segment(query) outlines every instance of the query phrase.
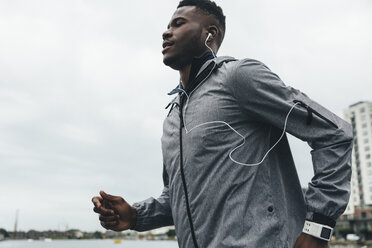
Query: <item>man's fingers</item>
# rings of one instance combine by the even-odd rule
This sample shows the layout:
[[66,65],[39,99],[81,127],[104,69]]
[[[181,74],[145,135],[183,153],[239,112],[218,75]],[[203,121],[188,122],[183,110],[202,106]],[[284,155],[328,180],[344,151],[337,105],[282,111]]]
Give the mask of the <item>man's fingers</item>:
[[116,202],[121,200],[122,198],[118,196],[115,196],[108,194],[101,190],[100,193],[101,197],[106,200],[111,201],[116,201]]
[[118,221],[114,221],[106,222],[101,221],[100,223],[101,225],[102,226],[107,229],[110,229],[114,227],[118,224]]
[[102,201],[103,201],[102,197],[98,196],[94,196],[96,197],[93,197],[91,201],[92,201],[95,206],[96,207],[100,207],[102,205]]
[[117,221],[119,220],[119,216],[117,215],[106,216],[100,215],[99,218],[100,221],[103,222],[110,222]]
[[111,216],[115,214],[113,210],[109,209],[107,209],[101,206],[102,207],[95,207],[94,206],[93,211],[101,215],[106,216]]

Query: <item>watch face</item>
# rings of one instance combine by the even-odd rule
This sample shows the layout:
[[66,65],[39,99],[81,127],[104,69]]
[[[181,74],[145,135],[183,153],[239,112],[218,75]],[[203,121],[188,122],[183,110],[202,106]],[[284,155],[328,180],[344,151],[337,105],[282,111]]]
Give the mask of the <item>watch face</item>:
[[324,227],[323,227],[320,235],[321,237],[329,240],[331,235],[332,230],[328,228]]

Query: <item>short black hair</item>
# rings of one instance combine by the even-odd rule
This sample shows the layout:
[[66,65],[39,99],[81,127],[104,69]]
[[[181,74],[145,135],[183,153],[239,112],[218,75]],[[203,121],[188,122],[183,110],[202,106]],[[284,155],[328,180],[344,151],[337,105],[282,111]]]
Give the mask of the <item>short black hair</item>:
[[218,37],[218,46],[220,46],[223,40],[226,28],[226,17],[224,16],[222,8],[215,3],[214,1],[208,0],[182,0],[177,7],[178,8],[185,6],[194,6],[199,9],[205,13],[209,15],[213,15],[218,22],[218,27],[220,30],[220,37]]

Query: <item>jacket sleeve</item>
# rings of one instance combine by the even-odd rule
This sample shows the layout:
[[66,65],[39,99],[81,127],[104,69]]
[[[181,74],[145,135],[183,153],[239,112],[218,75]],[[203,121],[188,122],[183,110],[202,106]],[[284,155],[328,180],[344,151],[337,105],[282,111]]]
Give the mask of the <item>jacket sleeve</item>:
[[138,203],[134,203],[133,206],[137,212],[137,217],[136,224],[133,229],[137,231],[146,231],[165,226],[173,225],[173,220],[170,205],[169,198],[169,194],[168,181],[169,183],[168,174],[163,166],[163,177],[164,187],[161,195],[156,199],[152,198],[148,198],[148,199]]
[[258,121],[272,125],[283,130],[286,116],[292,107],[294,107],[288,118],[286,131],[300,139],[307,142],[312,149],[311,153],[314,172],[314,176],[309,184],[305,198],[307,207],[306,219],[334,227],[336,220],[344,211],[347,205],[350,194],[352,135],[352,130],[349,124],[312,100],[300,91],[284,85],[280,78],[259,61],[247,59],[238,62],[231,76],[233,91],[241,110],[250,117]]

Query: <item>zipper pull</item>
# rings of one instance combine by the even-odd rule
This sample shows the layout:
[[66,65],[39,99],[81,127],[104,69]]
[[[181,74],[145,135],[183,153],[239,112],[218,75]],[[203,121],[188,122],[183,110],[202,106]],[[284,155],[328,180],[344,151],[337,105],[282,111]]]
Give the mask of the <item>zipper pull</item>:
[[308,125],[310,125],[313,119],[312,110],[310,107],[306,105],[306,108],[308,113],[306,123]]
[[183,128],[184,126],[184,122],[182,113],[182,109],[180,109],[180,128]]
[[312,114],[313,112],[311,108],[307,105],[301,101],[297,100],[292,101],[295,103],[298,103],[305,108],[306,108],[307,112],[308,116],[307,114],[306,125],[310,125],[313,119],[313,115]]
[[185,95],[181,95],[180,97],[180,101],[178,106],[179,108],[180,125],[180,128],[183,128],[184,127],[183,116],[183,102],[184,98],[183,96]]

